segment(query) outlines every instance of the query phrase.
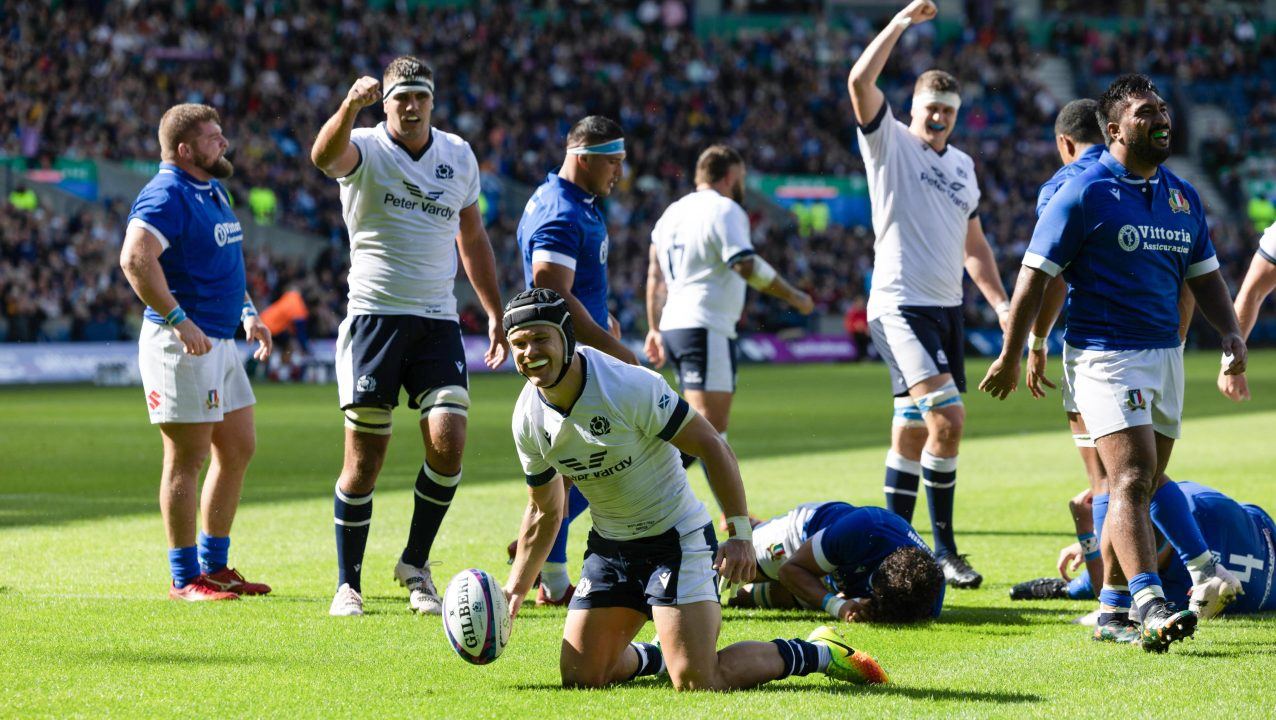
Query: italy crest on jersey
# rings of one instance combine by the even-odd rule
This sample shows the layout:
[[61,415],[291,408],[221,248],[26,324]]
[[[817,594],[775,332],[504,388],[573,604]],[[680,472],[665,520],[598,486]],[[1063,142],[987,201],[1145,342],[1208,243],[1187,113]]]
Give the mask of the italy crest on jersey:
[[1185,213],[1191,213],[1190,205],[1179,189],[1171,188],[1169,191],[1169,197],[1168,201],[1172,211],[1176,213],[1180,212]]

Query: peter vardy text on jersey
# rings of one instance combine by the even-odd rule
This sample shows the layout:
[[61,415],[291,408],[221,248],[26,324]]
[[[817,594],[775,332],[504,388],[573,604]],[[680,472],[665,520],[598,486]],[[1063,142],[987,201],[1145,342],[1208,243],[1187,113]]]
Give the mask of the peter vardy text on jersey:
[[920,174],[921,181],[946,194],[950,201],[964,212],[969,213],[971,209],[969,202],[956,194],[966,188],[965,184],[955,180],[949,180],[944,172],[939,168],[932,165],[929,172],[923,169]]
[[387,191],[383,200],[383,204],[415,212],[420,205],[420,211],[428,215],[439,216],[450,221],[457,211],[453,209],[424,200],[418,201],[401,198]]

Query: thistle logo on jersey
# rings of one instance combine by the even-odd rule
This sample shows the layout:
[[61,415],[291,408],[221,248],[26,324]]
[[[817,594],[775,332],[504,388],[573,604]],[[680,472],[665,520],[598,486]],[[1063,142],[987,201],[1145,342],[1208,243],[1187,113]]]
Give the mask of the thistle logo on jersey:
[[605,450],[589,454],[587,461],[582,461],[576,458],[559,459],[561,463],[574,471],[580,472],[584,471],[593,470],[601,467],[607,453]]
[[1141,389],[1133,389],[1126,392],[1126,403],[1130,410],[1139,410],[1146,409],[1146,401]]
[[1117,239],[1120,248],[1130,253],[1139,247],[1140,243],[1138,231],[1134,226],[1126,225],[1119,230]]
[[242,242],[243,238],[242,228],[240,222],[227,222],[225,223],[218,223],[214,228],[214,238],[216,243],[219,247],[223,247],[228,244],[232,244]]
[[1190,206],[1180,190],[1176,188],[1169,189],[1169,202],[1172,212],[1177,213],[1181,212],[1186,214],[1190,214],[1191,210]]
[[448,163],[439,163],[435,169],[435,177],[438,179],[446,180],[454,178],[454,169]]
[[589,426],[590,432],[596,436],[601,436],[610,433],[611,427],[609,420],[601,416],[596,416],[591,419]]

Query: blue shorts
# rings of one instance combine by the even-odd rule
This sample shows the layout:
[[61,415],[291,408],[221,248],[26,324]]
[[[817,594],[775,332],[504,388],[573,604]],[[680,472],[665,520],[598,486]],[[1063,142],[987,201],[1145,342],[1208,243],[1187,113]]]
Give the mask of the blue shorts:
[[409,408],[418,408],[423,394],[443,386],[468,387],[465,353],[459,325],[456,321],[433,319],[410,315],[352,315],[340,325],[336,351],[336,369],[341,409],[358,406],[397,407],[400,387],[407,391]]
[[869,322],[874,346],[887,365],[890,373],[893,394],[897,397],[907,396],[909,388],[928,378],[950,373],[959,391],[966,392],[966,379],[964,365],[964,323],[961,307],[902,306]]
[[681,389],[712,392],[734,392],[736,387],[738,350],[736,341],[708,328],[685,328],[661,331],[661,337],[668,356],[676,371]]
[[718,575],[712,567],[718,545],[712,524],[707,524],[680,537],[674,528],[656,536],[625,541],[608,540],[591,528],[580,580],[569,606],[572,610],[617,607],[629,608],[651,617],[651,606],[673,606],[705,601],[719,602],[717,587]]

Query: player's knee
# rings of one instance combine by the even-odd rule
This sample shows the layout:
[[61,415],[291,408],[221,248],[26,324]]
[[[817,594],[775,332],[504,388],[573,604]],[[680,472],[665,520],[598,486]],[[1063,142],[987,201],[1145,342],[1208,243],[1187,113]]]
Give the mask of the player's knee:
[[920,409],[911,397],[906,396],[894,398],[894,413],[892,424],[897,427],[915,429],[925,428],[926,424]]
[[560,666],[561,686],[566,689],[588,689],[605,687],[610,683],[611,679],[605,669],[597,667],[570,667]]
[[470,404],[470,398],[467,388],[457,385],[437,387],[422,394],[416,399],[421,411],[421,416],[423,420],[435,415],[456,415],[463,418],[467,417]]
[[375,435],[390,435],[392,431],[392,409],[382,406],[353,406],[344,409],[345,421],[345,427],[356,432]]
[[669,676],[674,689],[678,691],[706,691],[727,689],[726,685],[716,672],[706,672],[701,669],[685,667],[678,670],[670,669]]

